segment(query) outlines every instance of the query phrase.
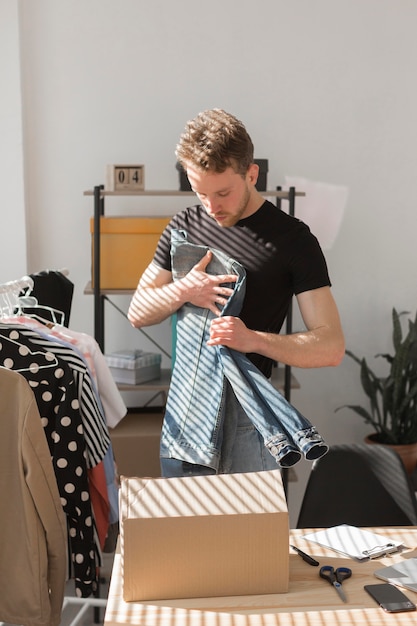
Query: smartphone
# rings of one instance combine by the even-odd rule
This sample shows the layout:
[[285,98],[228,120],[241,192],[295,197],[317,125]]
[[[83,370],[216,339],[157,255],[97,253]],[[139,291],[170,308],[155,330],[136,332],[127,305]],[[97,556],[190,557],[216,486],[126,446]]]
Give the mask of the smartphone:
[[364,588],[371,597],[386,611],[392,613],[410,611],[416,610],[416,606],[402,591],[392,584],[386,583],[379,584],[365,585]]

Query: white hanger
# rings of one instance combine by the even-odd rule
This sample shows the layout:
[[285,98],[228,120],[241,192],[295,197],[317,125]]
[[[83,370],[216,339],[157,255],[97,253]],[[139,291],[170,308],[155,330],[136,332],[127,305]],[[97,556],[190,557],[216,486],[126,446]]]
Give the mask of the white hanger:
[[[36,356],[40,356],[46,359],[46,351],[40,351],[32,350],[25,344],[23,344],[16,340],[6,336],[0,333],[0,342],[7,341],[22,348],[25,352],[20,354],[25,357]],[[28,367],[18,369],[10,368],[14,371],[19,372],[27,372],[25,371],[35,372],[41,369],[45,369],[53,367],[57,367],[59,365],[57,357],[52,352],[48,352],[51,358],[49,362],[44,365],[39,365],[36,363],[34,363]]]
[[14,315],[18,306],[18,299],[19,295],[23,290],[28,289],[28,294],[33,289],[34,283],[32,278],[28,276],[25,276],[20,279],[0,284],[0,314],[2,317]]
[[[37,300],[28,295],[22,297],[18,295],[26,289],[29,295],[34,285],[33,279],[29,276],[25,276],[20,279],[0,284],[0,317],[9,318],[22,314],[22,304],[21,297],[25,302],[25,298],[30,298],[31,306],[33,306],[33,300],[37,305]],[[45,351],[33,351],[27,346],[11,338],[4,335],[0,335],[0,341],[6,340],[26,350],[28,356],[41,356],[45,358]],[[35,366],[36,369],[43,369],[58,366],[58,360],[56,356],[51,353],[51,361],[44,365],[39,365],[35,364],[31,367],[24,368],[13,370],[18,372],[33,371]],[[59,311],[58,312],[64,317],[63,313]],[[42,307],[46,309],[49,307]],[[55,308],[53,311],[56,312]]]
[[[61,311],[52,307],[45,305],[39,304],[37,299],[33,296],[26,295],[18,297],[18,303],[20,315],[25,313],[25,308],[36,309],[47,311],[51,312],[51,319],[49,320],[42,317],[32,312],[28,314],[29,316],[37,319],[43,323],[50,324],[50,323],[64,325],[65,319],[65,314]],[[58,321],[57,316],[60,316]]]
[[[46,319],[34,313],[28,314],[38,320],[42,323],[47,324],[51,323],[64,325],[65,319],[65,315],[62,311],[46,305],[41,305],[35,297],[30,295],[34,285],[33,279],[29,276],[25,276],[20,279],[0,284],[0,317],[10,317],[16,315],[20,315],[24,314],[24,308],[35,308],[40,310],[49,311],[51,315],[51,319]],[[22,291],[26,292],[24,296],[19,295]]]

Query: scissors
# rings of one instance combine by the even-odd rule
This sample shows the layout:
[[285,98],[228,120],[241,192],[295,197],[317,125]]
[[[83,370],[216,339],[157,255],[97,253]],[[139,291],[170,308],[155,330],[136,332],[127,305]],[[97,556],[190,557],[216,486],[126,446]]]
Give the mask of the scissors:
[[343,602],[347,602],[346,596],[342,588],[342,582],[347,579],[351,577],[352,573],[352,569],[345,567],[340,567],[335,570],[332,566],[325,565],[321,567],[320,572],[320,576],[324,579],[328,581],[335,588]]

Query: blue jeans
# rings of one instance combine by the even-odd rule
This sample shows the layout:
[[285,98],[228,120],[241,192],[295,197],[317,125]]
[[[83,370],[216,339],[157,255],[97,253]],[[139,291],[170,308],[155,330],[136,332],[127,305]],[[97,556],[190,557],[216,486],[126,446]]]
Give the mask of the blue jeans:
[[223,442],[219,467],[217,471],[210,467],[187,462],[173,458],[161,458],[161,472],[164,477],[203,475],[227,473],[256,472],[277,469],[276,459],[271,455],[266,447],[260,434],[237,401],[230,387],[226,390],[225,417],[223,428]]
[[[177,337],[176,358],[167,403],[161,438],[161,463],[164,468],[164,458],[178,459],[183,462],[211,468],[216,472],[225,471],[238,462],[225,452],[235,440],[237,428],[232,425],[238,410],[230,411],[232,405],[238,404],[256,429],[261,437],[274,462],[283,467],[294,465],[301,457],[302,452],[308,460],[318,458],[327,452],[328,448],[316,430],[269,382],[245,355],[222,346],[214,348],[207,346],[211,321],[214,315],[208,310],[187,303],[177,312]],[[239,315],[245,293],[245,272],[243,266],[219,251],[212,249],[213,259],[207,268],[208,274],[237,274],[237,282],[229,285],[235,290],[222,311],[222,315]],[[204,255],[209,248],[188,243],[184,233],[173,230],[172,235],[172,261],[174,281],[184,276]]]

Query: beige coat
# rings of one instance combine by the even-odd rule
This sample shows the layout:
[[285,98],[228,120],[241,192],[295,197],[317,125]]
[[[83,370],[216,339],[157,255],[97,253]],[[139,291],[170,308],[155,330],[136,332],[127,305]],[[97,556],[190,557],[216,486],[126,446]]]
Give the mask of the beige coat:
[[67,539],[66,522],[59,495],[49,450],[34,395],[23,375],[0,367],[0,599],[0,620],[27,626],[52,626],[60,624],[67,569]]

